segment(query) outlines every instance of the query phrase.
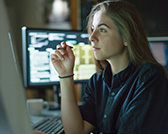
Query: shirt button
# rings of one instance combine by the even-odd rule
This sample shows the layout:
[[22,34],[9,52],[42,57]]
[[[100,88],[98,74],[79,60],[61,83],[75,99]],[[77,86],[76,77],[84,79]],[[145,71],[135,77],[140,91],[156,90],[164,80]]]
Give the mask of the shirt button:
[[104,118],[107,118],[107,115],[105,113]]
[[115,92],[112,92],[111,95],[114,96],[115,96]]

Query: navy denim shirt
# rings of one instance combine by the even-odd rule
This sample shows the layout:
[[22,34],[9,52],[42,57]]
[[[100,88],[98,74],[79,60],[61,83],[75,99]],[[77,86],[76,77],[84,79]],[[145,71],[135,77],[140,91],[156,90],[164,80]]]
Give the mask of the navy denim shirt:
[[136,67],[130,63],[127,68],[120,72],[112,76],[110,65],[108,64],[101,75],[97,73],[93,75],[89,81],[85,91],[85,95],[83,97],[83,104],[80,109],[83,119],[87,121],[96,127],[95,133],[112,134],[168,134],[168,81],[163,72],[158,66],[154,64],[149,63]]

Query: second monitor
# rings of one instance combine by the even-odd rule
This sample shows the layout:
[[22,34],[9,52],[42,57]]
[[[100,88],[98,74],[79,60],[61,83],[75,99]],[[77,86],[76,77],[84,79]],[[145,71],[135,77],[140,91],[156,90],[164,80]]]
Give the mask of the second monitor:
[[63,41],[65,41],[68,45],[73,46],[73,49],[75,56],[74,79],[76,83],[79,82],[84,82],[88,80],[91,76],[92,74],[96,72],[96,68],[94,62],[93,54],[92,52],[92,48],[88,40],[89,35],[88,34],[81,31],[75,30],[60,30],[32,28],[22,27],[22,39],[23,61],[23,75],[25,88],[26,87],[50,86],[60,83],[59,82],[58,74],[55,70],[52,64],[50,59],[50,55],[56,48],[57,44],[59,44]]

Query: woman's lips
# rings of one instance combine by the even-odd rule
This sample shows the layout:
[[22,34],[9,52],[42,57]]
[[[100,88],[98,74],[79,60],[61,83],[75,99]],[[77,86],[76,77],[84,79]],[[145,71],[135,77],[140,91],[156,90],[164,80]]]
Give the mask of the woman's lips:
[[93,46],[92,47],[93,51],[100,50],[100,48]]

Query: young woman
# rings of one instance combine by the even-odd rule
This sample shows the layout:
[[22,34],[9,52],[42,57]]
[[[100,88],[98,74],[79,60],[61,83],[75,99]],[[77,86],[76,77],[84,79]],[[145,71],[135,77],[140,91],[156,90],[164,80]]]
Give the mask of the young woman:
[[[91,46],[92,45],[98,71],[90,79],[86,88],[82,106],[78,107],[75,97],[74,87],[73,72],[75,57],[72,50],[63,41],[59,46],[58,44],[54,54],[51,55],[52,62],[57,72],[59,73],[61,89],[61,107],[62,117],[65,133],[70,134],[87,134],[91,132],[97,133],[110,134],[168,134],[168,128],[168,83],[167,74],[163,67],[155,60],[149,48],[147,38],[142,25],[140,17],[135,7],[131,4],[125,1],[120,1],[105,1],[94,6],[89,16],[88,27],[88,31],[90,35]],[[65,50],[58,48],[65,47]]]

